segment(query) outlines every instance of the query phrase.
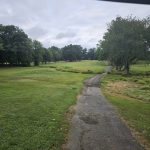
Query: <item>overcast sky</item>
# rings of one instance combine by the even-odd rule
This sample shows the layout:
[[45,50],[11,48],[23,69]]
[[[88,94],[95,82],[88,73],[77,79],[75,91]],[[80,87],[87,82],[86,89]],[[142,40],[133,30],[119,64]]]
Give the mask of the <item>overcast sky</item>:
[[140,18],[143,18],[150,15],[150,5],[127,4],[121,3],[117,3],[107,2],[92,0],[0,0],[0,24],[6,24],[4,25],[11,24],[16,25],[23,29],[32,39],[36,39],[42,42],[45,47],[49,47],[54,45],[59,47],[63,47],[64,45],[71,44],[79,44],[86,48],[95,47],[99,40],[102,39],[103,35],[107,28],[107,24],[111,22],[111,20],[115,18],[119,15],[120,16],[125,17],[131,14]]

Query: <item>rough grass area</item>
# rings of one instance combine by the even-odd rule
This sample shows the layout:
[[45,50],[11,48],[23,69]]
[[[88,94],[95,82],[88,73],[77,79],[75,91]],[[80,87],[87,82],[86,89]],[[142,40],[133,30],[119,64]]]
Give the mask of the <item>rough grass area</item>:
[[150,77],[146,74],[149,70],[149,68],[143,68],[143,65],[135,65],[131,67],[131,72],[134,72],[134,74],[129,76],[119,75],[121,74],[114,74],[116,73],[109,74],[103,78],[102,83],[102,89],[104,93],[107,98],[118,110],[121,115],[128,123],[130,127],[131,127],[137,131],[142,140],[141,141],[145,146],[150,148]]
[[65,136],[68,130],[68,125],[67,120],[65,115],[69,107],[75,103],[76,97],[80,91],[82,86],[82,81],[92,75],[85,74],[66,72],[61,72],[51,68],[29,67],[31,68],[6,68],[0,69],[0,149],[3,150],[60,150],[61,146],[64,142]]
[[[92,74],[101,73],[103,72],[106,65],[106,62],[102,61],[98,61],[94,60],[93,61],[89,60],[83,60],[85,61],[73,62],[62,62],[64,61],[54,63],[50,63],[46,65],[48,67],[54,68],[59,71],[70,72],[79,73]],[[43,66],[45,67],[45,65]]]

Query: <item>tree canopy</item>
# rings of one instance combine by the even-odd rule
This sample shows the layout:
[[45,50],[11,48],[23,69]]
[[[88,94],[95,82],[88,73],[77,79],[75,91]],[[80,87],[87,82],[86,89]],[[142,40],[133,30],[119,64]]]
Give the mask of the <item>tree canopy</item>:
[[80,45],[75,45],[71,44],[63,47],[64,48],[59,48],[55,46],[52,46],[48,48],[45,48],[40,41],[30,39],[28,36],[23,30],[16,26],[12,25],[1,25],[0,23],[0,65],[22,66],[28,66],[32,63],[36,66],[38,66],[41,62],[46,64],[48,62],[54,62],[62,60],[67,61],[78,61],[82,60],[89,59],[93,60],[96,59],[96,53],[95,48],[88,49],[84,48]]
[[68,61],[75,61],[83,59],[82,58],[82,47],[79,45],[75,45],[69,44],[71,45],[66,46],[63,48],[62,49],[62,54],[63,60]]
[[28,37],[24,32],[24,31],[17,27],[12,25],[6,26],[0,25],[0,63],[5,64],[3,63],[8,63],[12,65],[17,65],[21,64],[27,66],[25,65],[29,65],[32,60],[32,48],[31,41]]
[[148,18],[144,20],[141,20],[131,17],[126,18],[118,17],[110,23],[108,27],[107,31],[104,35],[103,40],[100,41],[97,47],[97,52],[99,59],[105,60],[103,59],[105,59],[109,60],[112,65],[116,66],[116,69],[121,69],[125,70],[128,75],[130,66],[135,60],[142,59],[148,59],[150,54],[149,50],[150,44],[149,46],[150,32],[150,22]]

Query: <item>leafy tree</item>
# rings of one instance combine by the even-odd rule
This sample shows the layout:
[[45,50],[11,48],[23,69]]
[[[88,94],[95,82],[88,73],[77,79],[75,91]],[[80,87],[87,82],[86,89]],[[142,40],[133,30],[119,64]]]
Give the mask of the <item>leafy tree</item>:
[[96,59],[96,52],[95,48],[92,48],[88,50],[87,55],[87,59],[94,60]]
[[2,64],[7,63],[9,63],[11,65],[21,65],[26,66],[30,65],[31,60],[32,62],[32,57],[30,41],[28,37],[23,31],[23,30],[15,26],[11,25],[6,26],[0,25],[0,44],[1,42],[0,46],[1,52],[0,57],[2,58],[1,61]]
[[52,55],[52,60],[54,61],[58,61],[62,59],[62,55],[61,51],[58,47],[54,46],[53,46],[48,49],[51,51]]
[[49,49],[43,48],[43,61],[46,65],[46,63],[52,61],[52,53]]
[[3,46],[2,38],[0,36],[0,64],[4,64],[6,62],[5,53]]
[[3,50],[3,44],[1,36],[0,39],[0,50]]
[[87,49],[85,48],[81,50],[82,56],[82,60],[86,60],[87,58]]
[[39,66],[39,65],[42,60],[42,52],[43,48],[41,43],[39,41],[35,40],[33,42],[33,52],[34,64],[35,66]]
[[68,61],[75,61],[83,59],[82,58],[82,50],[83,48],[79,45],[75,45],[69,44],[71,45],[66,46],[63,48],[62,49],[62,54],[63,60]]
[[145,25],[144,35],[144,39],[147,51],[145,51],[144,57],[142,59],[149,61],[150,61],[150,16],[145,19],[143,19],[143,21]]
[[147,42],[146,38],[144,38],[145,25],[144,21],[142,21],[138,19],[130,17],[126,18],[117,17],[116,19],[112,21],[110,25],[109,24],[108,29],[104,36],[102,41],[98,44],[99,57],[104,59],[107,58],[111,63],[112,64],[116,66],[116,69],[120,69],[121,71],[122,67],[126,72],[128,75],[130,66],[136,59],[141,59],[139,58],[143,57],[147,50],[146,44]]
[[96,54],[96,58],[99,60],[106,60],[107,58],[107,51],[103,49],[101,45],[102,43],[102,41],[99,41],[99,44],[97,44]]

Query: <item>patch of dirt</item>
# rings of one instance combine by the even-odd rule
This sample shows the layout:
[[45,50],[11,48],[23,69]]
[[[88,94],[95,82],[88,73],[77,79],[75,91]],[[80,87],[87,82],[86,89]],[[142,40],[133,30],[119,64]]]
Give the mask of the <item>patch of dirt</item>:
[[112,91],[116,93],[122,93],[123,91],[124,90],[128,88],[134,88],[138,86],[137,84],[125,81],[114,81],[116,82],[112,82],[108,83],[106,90],[107,89],[110,91]]
[[66,114],[67,119],[69,122],[70,123],[72,118],[75,113],[76,107],[76,105],[72,105],[74,106],[70,106],[70,107]]
[[[140,97],[139,97],[132,92],[134,88],[135,89],[139,89],[139,84],[137,84],[132,82],[124,81],[114,81],[116,82],[112,82],[108,83],[106,89],[103,91],[105,92],[115,96],[118,96],[123,98],[127,98],[131,100],[136,100],[137,102],[137,100],[141,102],[146,102]],[[127,94],[129,93],[124,91],[131,91],[130,93],[132,94]]]
[[124,95],[119,93],[107,92],[105,92],[113,96],[117,96],[118,97],[127,99],[135,101],[137,101],[145,103],[145,102],[140,99],[139,99],[136,97],[137,98],[126,95]]
[[81,121],[82,120],[87,124],[93,124],[93,125],[98,123],[97,119],[95,118],[97,117],[91,116],[83,116],[85,117],[80,117]]

